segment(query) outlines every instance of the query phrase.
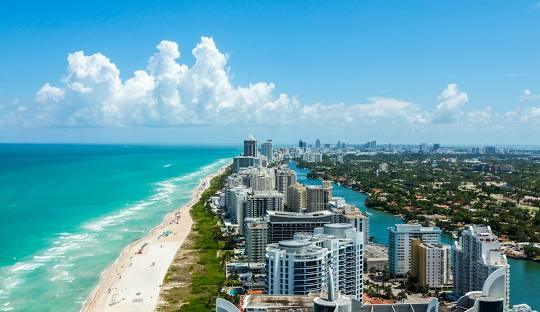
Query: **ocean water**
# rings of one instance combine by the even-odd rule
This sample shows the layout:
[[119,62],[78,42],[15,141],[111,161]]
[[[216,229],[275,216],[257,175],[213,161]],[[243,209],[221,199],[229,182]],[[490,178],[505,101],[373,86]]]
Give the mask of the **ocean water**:
[[231,157],[239,153],[239,149],[235,147],[100,145],[34,145],[0,144],[0,311],[78,311],[88,295],[98,282],[102,271],[113,262],[127,244],[145,235],[149,229],[160,223],[165,214],[187,202],[190,198],[192,189],[196,187],[202,178],[230,161]]
[[[510,270],[510,300],[511,304],[515,304],[526,303],[535,309],[540,311],[540,263],[509,258]],[[362,193],[334,183],[333,188],[333,195],[344,198],[347,202],[355,205],[370,218],[369,223],[370,236],[374,236],[375,242],[385,245],[388,245],[389,238],[387,228],[391,227],[395,224],[404,222],[399,217],[379,210],[368,208],[365,205],[366,195]],[[307,178],[308,170],[296,167],[295,163],[291,163],[290,167],[296,171],[299,182],[307,185],[314,184],[320,184],[320,180]],[[451,236],[444,234],[442,238],[443,242],[447,244],[453,245],[453,240]]]

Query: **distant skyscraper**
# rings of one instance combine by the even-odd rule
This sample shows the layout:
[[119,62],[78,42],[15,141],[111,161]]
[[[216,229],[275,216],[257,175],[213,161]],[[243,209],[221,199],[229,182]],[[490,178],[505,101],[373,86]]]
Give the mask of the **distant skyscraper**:
[[251,135],[249,137],[244,140],[244,156],[258,157],[257,156],[257,142],[255,138]]
[[261,152],[268,160],[270,163],[273,159],[273,144],[271,139],[268,140],[268,141],[262,144]]
[[299,148],[303,150],[305,152],[307,149],[307,142],[306,142],[301,139],[299,141]]
[[320,140],[318,139],[316,139],[315,145],[316,149],[320,149],[321,145]]
[[397,224],[393,227],[389,228],[389,246],[388,250],[389,268],[390,273],[400,276],[406,275],[411,269],[412,255],[411,257],[412,245],[412,240],[416,238],[421,239],[422,242],[426,243],[439,244],[441,241],[441,230],[436,227],[424,227],[419,224]]
[[492,146],[489,146],[485,147],[485,153],[488,154],[496,154],[497,152],[497,148]]
[[433,145],[433,151],[436,151],[440,149],[440,144],[436,143]]

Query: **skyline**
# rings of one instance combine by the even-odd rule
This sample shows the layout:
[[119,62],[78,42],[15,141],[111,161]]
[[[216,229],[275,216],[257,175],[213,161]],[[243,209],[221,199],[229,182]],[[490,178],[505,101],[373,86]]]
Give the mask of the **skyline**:
[[540,43],[534,39],[540,35],[540,5],[535,1],[475,3],[471,4],[462,1],[438,3],[334,3],[323,6],[302,2],[286,2],[279,9],[267,3],[229,2],[224,17],[216,3],[170,3],[165,1],[152,6],[140,3],[128,8],[116,3],[109,8],[100,2],[88,9],[65,3],[23,12],[24,3],[3,3],[5,15],[0,25],[0,34],[12,44],[0,51],[1,66],[11,74],[0,77],[0,142],[81,143],[233,143],[251,133],[260,138],[272,137],[276,142],[295,142],[298,138],[315,139],[319,131],[321,141],[360,143],[371,139],[394,144],[430,143],[488,145],[538,145],[535,133],[540,133]]

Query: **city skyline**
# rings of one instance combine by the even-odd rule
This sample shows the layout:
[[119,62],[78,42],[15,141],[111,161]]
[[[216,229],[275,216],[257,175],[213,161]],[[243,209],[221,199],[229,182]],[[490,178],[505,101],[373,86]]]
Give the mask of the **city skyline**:
[[394,144],[429,142],[488,145],[497,144],[529,145],[538,143],[533,134],[540,132],[540,109],[539,42],[531,39],[539,36],[540,7],[536,1],[511,2],[495,1],[488,5],[461,1],[433,3],[363,3],[345,2],[323,6],[300,2],[288,2],[277,8],[266,3],[235,2],[227,5],[227,16],[221,16],[216,3],[183,3],[135,4],[131,9],[118,2],[109,6],[99,1],[89,9],[61,2],[48,7],[28,11],[24,2],[3,4],[6,13],[0,25],[0,34],[12,44],[0,51],[1,66],[11,74],[0,77],[0,142],[143,143],[232,143],[250,133],[260,138],[271,137],[277,142],[294,142],[296,137],[309,138],[320,126],[325,128],[323,141],[361,142],[372,137]]

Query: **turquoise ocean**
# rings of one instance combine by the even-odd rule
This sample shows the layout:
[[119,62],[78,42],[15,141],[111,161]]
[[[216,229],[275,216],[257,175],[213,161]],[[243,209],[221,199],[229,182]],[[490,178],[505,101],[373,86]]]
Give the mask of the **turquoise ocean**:
[[189,201],[192,191],[204,177],[230,161],[240,150],[236,147],[105,145],[70,145],[0,144],[0,311],[78,311],[86,298],[98,282],[102,271],[115,260],[123,248],[131,242],[143,236],[153,227],[160,223],[165,214]]

